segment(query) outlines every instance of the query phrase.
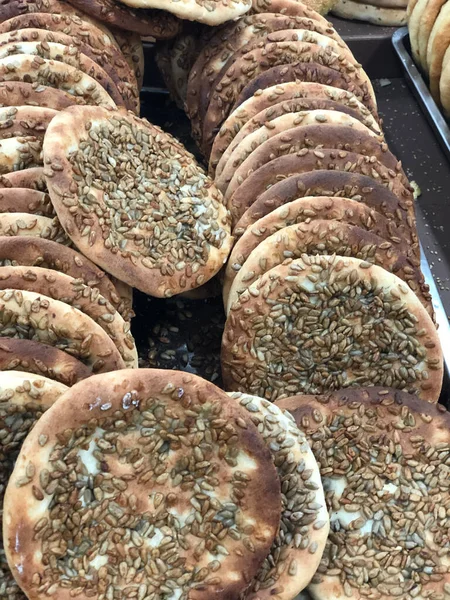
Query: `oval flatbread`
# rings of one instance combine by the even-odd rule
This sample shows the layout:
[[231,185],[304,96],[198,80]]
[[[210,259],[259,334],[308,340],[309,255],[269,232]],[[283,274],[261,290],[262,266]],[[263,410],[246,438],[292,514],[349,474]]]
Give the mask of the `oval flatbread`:
[[23,136],[11,138],[0,139],[0,176],[14,171],[18,171],[32,167],[42,165],[42,140],[33,136]]
[[46,192],[47,188],[44,174],[44,170],[41,165],[40,167],[32,167],[17,171],[6,173],[4,175],[0,175],[0,189],[11,188],[18,188],[42,191]]
[[30,106],[16,106],[0,108],[0,139],[28,136],[43,138],[48,125],[57,112],[53,109]]
[[341,388],[377,385],[386,385],[413,393],[430,402],[437,402],[442,386],[442,353],[435,325],[415,294],[400,278],[380,267],[357,259],[337,256],[305,256],[300,259],[286,262],[261,276],[232,307],[225,326],[221,357],[224,385],[231,391],[247,391],[270,400],[297,394],[319,394]]
[[[65,230],[80,250],[103,268],[122,281],[154,296],[166,297],[198,287],[214,276],[224,264],[231,247],[229,219],[220,194],[192,156],[173,138],[147,122],[119,112],[108,112],[102,108],[67,109],[51,122],[44,143],[47,183],[52,202]],[[113,193],[102,171],[108,172],[108,178],[117,184],[117,191]],[[126,154],[130,161],[125,174],[121,165]],[[80,184],[74,186],[73,173],[86,174],[77,178]],[[102,213],[109,218],[98,219]]]
[[[122,594],[129,586],[197,600],[224,598],[224,586],[231,598],[238,598],[255,575],[270,549],[279,525],[281,508],[280,483],[270,453],[244,408],[215,386],[193,375],[176,371],[141,369],[92,377],[71,388],[48,415],[41,418],[24,444],[6,493],[4,515],[6,552],[18,581],[27,594],[34,595],[39,586],[54,585],[60,600],[69,600],[71,590],[88,585],[97,595],[104,586]],[[49,511],[68,510],[56,488],[59,481],[62,486],[70,471],[72,476],[69,520],[51,535],[52,541],[46,541],[55,521]],[[79,518],[89,528],[95,526],[108,533],[108,555],[104,554],[103,536],[87,539],[77,535],[70,522]],[[126,579],[119,573],[127,564],[125,556],[138,558],[145,549],[146,559],[135,562]],[[56,567],[44,558],[56,546],[60,548]],[[39,583],[35,583],[19,567],[23,564],[30,565],[31,572],[39,574]],[[26,483],[22,471],[30,473],[30,460],[35,473]],[[124,523],[124,533],[116,536],[118,523]],[[17,501],[17,493],[21,496],[20,512],[13,508]],[[81,591],[80,600],[90,597]],[[93,580],[94,572],[102,576]]]
[[385,8],[356,2],[353,0],[338,0],[337,4],[333,5],[332,13],[340,17],[347,19],[352,19],[369,22],[376,25],[396,27],[400,27],[406,25],[407,19],[406,12],[406,8]]
[[71,242],[62,228],[59,219],[26,213],[16,212],[18,213],[0,213],[0,236],[38,237],[65,245],[71,245]]
[[31,83],[20,81],[2,81],[0,84],[0,107],[11,107],[24,106],[43,107],[55,110],[61,110],[75,104],[82,104],[83,98],[78,98],[62,90],[35,83]]
[[0,189],[0,213],[26,213],[44,216],[50,218],[55,217],[55,213],[48,194],[38,190],[23,188],[11,188],[6,188]]

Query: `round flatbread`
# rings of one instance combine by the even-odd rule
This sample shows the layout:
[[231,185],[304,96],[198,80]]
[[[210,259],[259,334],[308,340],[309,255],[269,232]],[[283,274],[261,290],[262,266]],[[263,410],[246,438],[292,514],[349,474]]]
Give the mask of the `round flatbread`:
[[[449,549],[443,541],[447,537],[448,527],[446,512],[449,496],[447,483],[450,469],[449,436],[450,417],[443,406],[426,404],[415,396],[384,388],[340,390],[318,398],[299,396],[280,401],[279,405],[292,413],[299,427],[307,436],[320,468],[331,518],[331,532],[320,567],[309,588],[314,600],[327,597],[356,599],[366,597],[390,598],[399,597],[409,600],[437,595],[446,596],[450,578],[448,567]],[[395,548],[395,555],[388,549]]]
[[425,72],[428,72],[428,55],[427,51],[428,47],[428,43],[433,26],[446,0],[427,0],[426,9],[422,11],[420,20],[418,36],[418,44],[419,54],[421,58]]
[[114,29],[114,37],[119,46],[119,48],[128,65],[130,70],[134,73],[138,88],[138,100],[139,98],[139,92],[142,88],[143,82],[145,65],[143,45],[141,37],[134,33],[120,29]]
[[274,599],[279,600],[289,600],[293,598],[308,585],[318,567],[329,532],[329,518],[318,466],[307,440],[297,427],[293,418],[287,411],[282,411],[274,404],[259,397],[238,393],[231,393],[230,396],[236,400],[248,413],[270,451],[280,479],[282,492],[282,508],[280,529],[273,543],[269,554],[245,595],[247,599],[258,600]]
[[439,83],[441,75],[445,53],[450,44],[450,5],[444,3],[434,23],[429,37],[427,49],[427,58],[429,82],[430,91],[436,101],[440,103]]
[[224,194],[224,199],[227,203],[234,193],[245,181],[252,174],[263,166],[281,156],[300,152],[304,149],[315,148],[320,159],[321,155],[320,148],[333,148],[351,151],[358,154],[369,157],[372,161],[376,159],[390,171],[405,185],[409,186],[408,180],[403,171],[401,162],[390,152],[386,143],[381,142],[368,132],[335,123],[316,124],[312,125],[299,126],[278,134],[265,142],[248,155],[244,161],[237,168]]
[[389,241],[392,247],[407,255],[408,251],[408,246],[395,226],[384,216],[362,203],[347,198],[322,196],[310,197],[306,196],[295,199],[277,208],[257,221],[243,233],[234,246],[226,267],[223,283],[223,298],[227,299],[233,282],[250,254],[266,239],[287,227],[300,223],[312,224],[318,221],[329,221],[346,223],[370,232],[383,239]]
[[330,110],[339,110],[358,119],[377,134],[382,136],[382,130],[370,111],[351,93],[341,89],[319,83],[294,81],[260,90],[239,106],[231,113],[221,128],[213,143],[209,165],[210,173],[214,173],[220,161],[228,157],[233,142],[237,142],[238,136],[243,137],[257,125],[271,120],[287,109],[291,110],[315,110],[319,109]]
[[0,81],[17,81],[30,82],[60,89],[83,100],[87,104],[115,108],[116,104],[107,91],[93,78],[72,66],[56,61],[43,59],[37,56],[27,55],[14,55],[0,60]]
[[32,167],[42,165],[42,140],[33,136],[23,136],[11,138],[0,139],[0,176],[14,171],[18,171]]
[[369,129],[357,119],[340,111],[313,110],[311,111],[289,112],[266,123],[242,139],[236,141],[231,149],[227,160],[218,165],[215,177],[215,183],[219,190],[226,195],[230,183],[244,162],[267,141],[277,136],[280,146],[283,146],[285,135],[289,144],[289,137],[294,128],[319,125],[320,126],[337,125],[352,128],[358,136],[360,133],[362,137],[370,136],[382,142],[379,136]]
[[130,332],[130,326],[107,300],[99,293],[98,289],[87,286],[80,281],[60,272],[39,267],[19,266],[5,266],[0,268],[0,290],[11,289],[33,292],[66,303],[87,315],[105,331],[114,343],[120,354],[127,368],[138,368],[138,357],[134,339]]
[[36,83],[29,83],[20,81],[4,81],[0,83],[0,107],[10,107],[31,106],[41,108],[47,108],[59,111],[72,105],[82,103],[82,98],[78,98],[64,91]]
[[56,216],[48,194],[37,190],[22,188],[5,188],[0,190],[0,213],[27,213],[52,218]]
[[264,239],[251,250],[244,247],[242,263],[235,254],[235,261],[232,266],[238,269],[233,280],[229,277],[224,292],[227,315],[231,307],[245,290],[262,275],[278,265],[282,264],[286,258],[294,259],[299,258],[304,254],[311,255],[334,255],[354,257],[382,267],[386,270],[395,274],[411,288],[432,318],[434,318],[434,312],[428,286],[425,286],[424,278],[421,270],[405,257],[406,253],[402,247],[398,247],[370,231],[344,221],[322,220],[318,219],[307,222],[301,222],[283,228]]
[[183,0],[179,1],[171,0],[169,2],[161,0],[126,0],[123,3],[131,7],[142,9],[147,9],[151,8],[162,9],[172,13],[182,19],[187,19],[192,20],[212,26],[216,26],[237,18],[249,11],[251,4],[251,0],[232,0],[227,3],[221,3],[216,0],[212,0],[207,4],[198,0]]
[[445,117],[450,117],[450,45],[447,49],[443,60],[441,76],[439,82],[439,90],[440,100]]
[[158,10],[145,10],[141,9],[137,11],[125,6],[122,2],[113,0],[70,0],[71,4],[85,13],[107,24],[134,32],[143,35],[152,37],[156,40],[168,39],[174,37],[180,32],[181,26],[180,22],[169,12]]
[[0,176],[0,188],[24,188],[34,190],[43,191],[47,190],[43,167],[31,167],[18,171],[10,172]]
[[104,372],[124,368],[124,363],[114,343],[104,330],[87,315],[63,302],[33,292],[7,289],[0,291],[0,336],[35,340],[67,352],[71,354],[90,367],[93,372]]
[[415,62],[422,70],[425,70],[425,62],[421,54],[419,46],[419,34],[422,15],[428,3],[428,0],[418,0],[408,19],[408,29],[412,54]]
[[0,341],[0,371],[17,371],[44,376],[68,386],[71,386],[92,374],[90,369],[76,358],[65,352],[56,348],[33,340],[2,337]]
[[261,90],[285,83],[292,82],[320,83],[329,86],[342,89],[355,95],[358,100],[377,118],[377,111],[368,89],[357,84],[353,78],[348,74],[343,72],[326,66],[320,62],[298,62],[294,64],[283,64],[267,69],[249,81],[240,93],[233,106],[232,111]]
[[114,286],[103,271],[81,254],[70,248],[49,240],[34,237],[26,238],[21,236],[5,237],[0,237],[0,266],[33,266],[59,271],[81,281],[89,287],[95,287],[100,291],[101,295],[105,298],[124,316],[120,298]]
[[233,230],[233,237],[238,238],[255,222],[279,207],[301,197],[310,196],[320,196],[345,197],[365,204],[378,213],[383,215],[400,229],[402,236],[410,246],[413,254],[417,254],[418,241],[415,221],[413,199],[402,200],[379,182],[369,177],[355,173],[342,171],[317,170],[288,177],[277,183],[260,195],[241,217]]
[[380,267],[355,258],[304,255],[301,259],[286,262],[263,275],[233,305],[225,326],[221,357],[224,386],[231,391],[247,391],[273,401],[294,394],[318,394],[344,387],[386,385],[414,393],[430,402],[437,402],[442,386],[442,353],[435,325],[415,294],[400,278]]
[[320,147],[313,149],[305,148],[295,154],[290,154],[279,157],[267,163],[249,176],[236,190],[230,200],[229,207],[234,223],[243,215],[247,208],[272,186],[280,181],[293,175],[305,173],[317,170],[342,171],[360,174],[367,176],[382,184],[394,193],[400,200],[409,202],[412,207],[413,197],[412,192],[403,185],[393,171],[370,157],[343,150],[329,149]]
[[[6,33],[0,34],[0,48],[5,45],[13,43],[32,42],[43,44],[48,43],[55,43],[76,48],[79,52],[88,57],[103,69],[111,79],[128,105],[135,111],[139,103],[138,85],[134,73],[130,68],[119,48],[113,45],[105,46],[101,49],[89,45],[89,38],[83,30],[74,31],[72,35],[68,35],[61,31],[49,31],[45,29],[29,28],[23,28]],[[42,15],[42,19],[48,21],[52,19],[47,15]],[[66,105],[73,105],[73,101]]]
[[[3,513],[3,502],[6,485],[14,467],[15,461],[23,441],[30,429],[48,407],[66,391],[66,386],[41,376],[10,371],[0,373],[0,393],[2,398],[0,404],[0,528],[2,527]],[[3,538],[0,533],[0,596],[8,600],[25,600],[25,597],[16,583],[8,566],[3,546]]]
[[406,25],[407,21],[406,8],[386,8],[359,3],[352,0],[339,0],[334,6],[331,12],[335,15],[346,19],[353,19],[368,22],[377,25],[399,27]]
[[0,46],[0,66],[2,59],[18,55],[37,56],[46,60],[50,60],[69,65],[92,78],[105,90],[117,106],[125,106],[131,110],[136,109],[136,104],[129,100],[126,96],[124,97],[119,89],[106,71],[90,58],[77,50],[75,47],[52,42],[39,42],[31,41],[29,42],[14,42]]
[[[190,154],[173,138],[147,122],[122,113],[87,107],[80,110],[67,110],[52,121],[45,137],[44,152],[48,188],[54,207],[67,233],[84,254],[122,281],[154,296],[165,297],[200,286],[217,273],[225,262],[231,247],[229,219],[220,194]],[[97,168],[100,163],[111,181],[117,182],[117,192],[113,192],[102,171]],[[125,173],[122,166],[124,152],[131,161]],[[74,186],[73,175],[80,172],[79,186]],[[100,221],[98,217],[102,213],[109,218]]]
[[212,93],[203,124],[202,145],[205,155],[209,156],[213,141],[219,128],[230,113],[232,108],[240,93],[249,82],[262,72],[274,66],[293,64],[300,62],[318,62],[338,71],[346,74],[362,89],[367,89],[376,110],[376,101],[366,82],[366,77],[362,77],[363,69],[358,69],[344,57],[343,53],[339,54],[327,48],[323,48],[317,44],[298,41],[294,42],[275,42],[241,55],[229,70],[223,75]]
[[71,245],[71,241],[67,236],[58,219],[26,213],[16,212],[18,213],[0,213],[0,236],[38,237],[46,240],[50,240],[59,244],[66,245]]
[[[215,386],[191,374],[171,371],[140,369],[92,377],[71,388],[49,414],[41,418],[24,444],[6,493],[4,506],[5,544],[8,559],[23,590],[30,596],[40,587],[54,585],[60,599],[69,600],[71,590],[87,584],[97,594],[113,585],[114,592],[121,593],[130,585],[166,594],[190,597],[194,600],[224,598],[224,589],[235,599],[244,591],[269,551],[279,525],[281,508],[280,484],[270,453],[244,409]],[[67,510],[55,488],[58,480],[62,486],[72,463],[70,512],[72,521],[78,514],[88,528],[98,524],[109,533],[108,558],[104,553],[102,536],[83,541],[65,520],[50,546],[44,531],[53,529],[54,520],[49,516],[49,498],[53,499],[51,510]],[[58,539],[60,549],[56,568],[44,558]],[[136,565],[123,576],[126,555]],[[30,571],[41,576],[37,585],[29,575]],[[141,552],[146,547],[146,559],[135,562]],[[118,522],[123,523],[123,533],[116,536]],[[17,493],[21,496],[21,510],[17,512]],[[23,480],[30,471],[30,459],[34,468],[33,475]],[[80,592],[80,599],[89,598],[86,592]],[[103,575],[93,581],[94,572]],[[19,568],[23,563],[31,566],[26,569]],[[20,543],[12,543],[17,534]]]
[[51,120],[58,112],[52,109],[32,106],[14,106],[10,107],[0,108],[0,139],[28,136],[43,138],[48,125]]

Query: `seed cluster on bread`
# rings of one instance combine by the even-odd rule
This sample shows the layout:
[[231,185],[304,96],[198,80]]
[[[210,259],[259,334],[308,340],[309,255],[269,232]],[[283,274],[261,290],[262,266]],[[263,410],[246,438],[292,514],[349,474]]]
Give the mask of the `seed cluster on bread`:
[[450,116],[450,57],[448,32],[450,24],[450,8],[447,3],[440,0],[419,0],[415,3],[411,0],[408,5],[408,28],[412,54],[415,62],[426,78],[432,96],[447,118]]

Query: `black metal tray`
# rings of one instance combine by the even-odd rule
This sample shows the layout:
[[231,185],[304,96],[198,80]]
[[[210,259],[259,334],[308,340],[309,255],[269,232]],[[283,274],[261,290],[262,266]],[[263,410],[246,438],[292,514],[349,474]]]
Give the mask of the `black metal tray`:
[[[369,25],[353,23],[342,27],[343,37],[374,81],[380,113],[384,121],[384,128],[389,146],[402,162],[409,177],[417,182],[423,191],[416,205],[418,231],[422,246],[422,270],[432,292],[446,367],[441,402],[448,406],[450,402],[450,328],[446,311],[450,310],[450,253],[443,224],[450,221],[450,206],[447,199],[447,191],[450,187],[450,173],[449,164],[424,116],[401,75],[401,66],[390,42],[393,28],[377,28]],[[135,307],[137,318],[133,320],[132,329],[137,341],[141,366],[187,370],[200,375],[220,385],[220,350],[221,336],[225,319],[221,299],[191,300],[179,297],[168,300],[157,300],[136,292]],[[184,113],[171,102],[154,62],[154,48],[148,44],[145,48],[146,70],[142,98],[142,115],[177,137],[195,154],[196,148],[190,136],[190,125]],[[337,30],[341,31],[340,20],[332,18]]]

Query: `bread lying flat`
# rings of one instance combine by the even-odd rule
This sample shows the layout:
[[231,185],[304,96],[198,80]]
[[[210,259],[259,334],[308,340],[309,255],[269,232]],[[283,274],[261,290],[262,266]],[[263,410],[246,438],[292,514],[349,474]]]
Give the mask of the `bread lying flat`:
[[236,276],[251,253],[266,239],[287,227],[300,223],[313,224],[317,221],[327,221],[342,222],[373,233],[384,240],[389,241],[392,247],[399,250],[403,254],[408,255],[408,247],[400,233],[387,218],[362,203],[347,198],[322,196],[312,197],[305,196],[284,204],[260,219],[247,229],[235,244],[226,267],[223,283],[223,295],[224,299],[228,298],[230,288]]
[[[338,391],[326,396],[313,397],[299,396],[276,403],[291,412],[300,428],[307,436],[320,468],[331,518],[331,532],[320,567],[308,589],[314,599],[329,597],[355,599],[370,596],[384,598],[400,597],[408,600],[446,594],[450,579],[448,568],[448,547],[443,541],[449,529],[446,511],[449,495],[447,484],[450,460],[449,449],[449,416],[442,405],[432,406],[411,395],[387,388],[365,388]],[[392,561],[393,554],[386,548],[395,548],[396,561]],[[426,556],[426,566],[421,563]]]
[[322,84],[310,82],[289,82],[258,91],[233,111],[222,126],[214,141],[211,153],[209,167],[211,173],[215,173],[220,162],[228,159],[232,146],[250,132],[282,114],[304,110],[339,110],[359,120],[376,133],[382,135],[381,129],[373,116],[363,104],[350,92]]
[[295,394],[318,394],[344,387],[375,385],[387,385],[411,392],[430,402],[438,402],[442,380],[442,353],[435,325],[413,291],[395,275],[378,266],[356,259],[337,256],[305,256],[276,267],[261,277],[242,294],[231,310],[225,328],[222,345],[222,369],[224,384],[228,390],[249,392],[271,400]]
[[328,196],[340,198],[344,197],[366,205],[385,217],[400,229],[402,237],[410,246],[410,256],[417,255],[418,244],[413,199],[401,199],[375,179],[354,172],[340,171],[316,170],[288,177],[275,184],[257,198],[255,202],[249,207],[236,224],[233,230],[233,235],[238,238],[254,223],[278,208],[299,198],[310,196]]
[[49,406],[68,388],[64,385],[37,375],[11,371],[0,373],[0,430],[1,434],[0,439],[0,597],[10,600],[24,600],[25,597],[16,583],[8,566],[3,545],[3,537],[1,533],[3,517],[3,502],[6,486],[22,443],[31,428]]
[[80,361],[71,355],[54,347],[36,341],[25,339],[1,337],[0,342],[0,371],[19,371],[25,373],[33,373],[64,384],[70,386],[92,374],[90,369]]
[[335,255],[354,257],[378,265],[395,274],[411,288],[432,318],[434,317],[431,295],[419,267],[406,258],[406,252],[400,247],[363,228],[340,221],[314,219],[309,222],[301,222],[283,228],[264,239],[251,250],[244,242],[241,247],[243,263],[239,263],[237,256],[233,268],[240,267],[231,283],[231,276],[227,280],[228,285],[224,289],[227,314],[240,295],[246,290],[262,275],[283,262],[287,258],[293,259],[300,258],[303,254],[312,255]]
[[386,8],[364,4],[360,4],[352,0],[339,0],[332,10],[333,14],[348,19],[352,19],[364,21],[378,25],[399,27],[405,25],[407,21],[406,14],[406,9],[402,8]]
[[280,529],[272,545],[270,553],[251,585],[245,597],[255,599],[274,598],[278,600],[294,598],[307,585],[316,571],[325,546],[329,528],[329,519],[318,467],[305,436],[297,427],[291,415],[268,401],[258,397],[239,393],[230,393],[231,397],[246,409],[270,451],[279,476],[282,488],[282,508]]
[[229,202],[229,207],[234,223],[242,216],[247,208],[272,186],[284,178],[297,174],[305,173],[317,170],[337,170],[361,174],[369,177],[382,184],[394,193],[402,201],[406,201],[412,205],[413,199],[412,192],[404,186],[396,174],[378,161],[368,156],[342,150],[319,147],[312,149],[305,148],[294,154],[289,154],[276,158],[262,166],[253,173],[236,189]]
[[98,289],[88,287],[80,281],[57,271],[39,267],[5,266],[0,268],[0,290],[10,289],[34,292],[65,303],[77,309],[87,315],[104,330],[113,341],[119,352],[127,368],[134,368],[138,366],[138,359],[136,347],[130,331],[130,326],[107,300],[99,293]]
[[[24,444],[6,493],[4,519],[7,556],[21,587],[29,595],[35,595],[39,585],[54,585],[59,599],[67,600],[80,582],[91,582],[93,573],[100,573],[92,589],[99,594],[103,586],[113,586],[113,597],[119,598],[129,584],[196,600],[208,598],[238,598],[255,575],[270,549],[279,525],[281,508],[280,483],[270,453],[245,409],[213,385],[191,374],[171,371],[140,369],[92,377],[71,388],[48,415],[40,420]],[[63,486],[71,463],[73,476],[70,518],[64,521],[53,542],[46,541],[54,522],[49,513],[68,510],[55,485],[58,479]],[[117,562],[106,563],[102,538],[90,538],[88,546],[70,525],[78,521],[77,515],[90,527],[97,523],[110,536],[108,555],[117,557]],[[60,548],[58,562],[64,573],[43,558],[51,551],[51,544]],[[125,578],[122,574],[128,559],[135,565]],[[20,516],[14,507],[19,493],[21,498]],[[144,549],[147,559],[136,562],[132,555],[139,557]],[[123,523],[123,533],[116,537],[117,523]],[[36,583],[28,573],[39,573],[40,583]],[[80,592],[80,600],[90,597],[86,592]],[[31,567],[22,570],[23,563]],[[31,476],[30,459],[34,468]],[[53,480],[58,468],[60,475]],[[124,546],[130,551],[122,554]]]
[[[218,272],[227,258],[231,244],[229,219],[220,194],[195,160],[174,138],[147,122],[132,116],[95,107],[74,107],[60,114],[50,124],[44,143],[44,157],[48,189],[55,209],[67,233],[84,254],[122,281],[147,293],[160,297],[168,296],[200,286]],[[117,188],[113,193],[104,176],[105,170]],[[126,154],[130,163],[125,174],[121,164]],[[79,173],[78,186],[73,186],[73,175]],[[98,219],[102,212],[108,219]]]
[[115,287],[104,272],[83,255],[71,248],[43,238],[15,236],[10,237],[2,236],[0,240],[0,266],[33,266],[59,271],[82,281],[86,286],[98,288],[101,294],[105,298],[123,315],[120,298]]

